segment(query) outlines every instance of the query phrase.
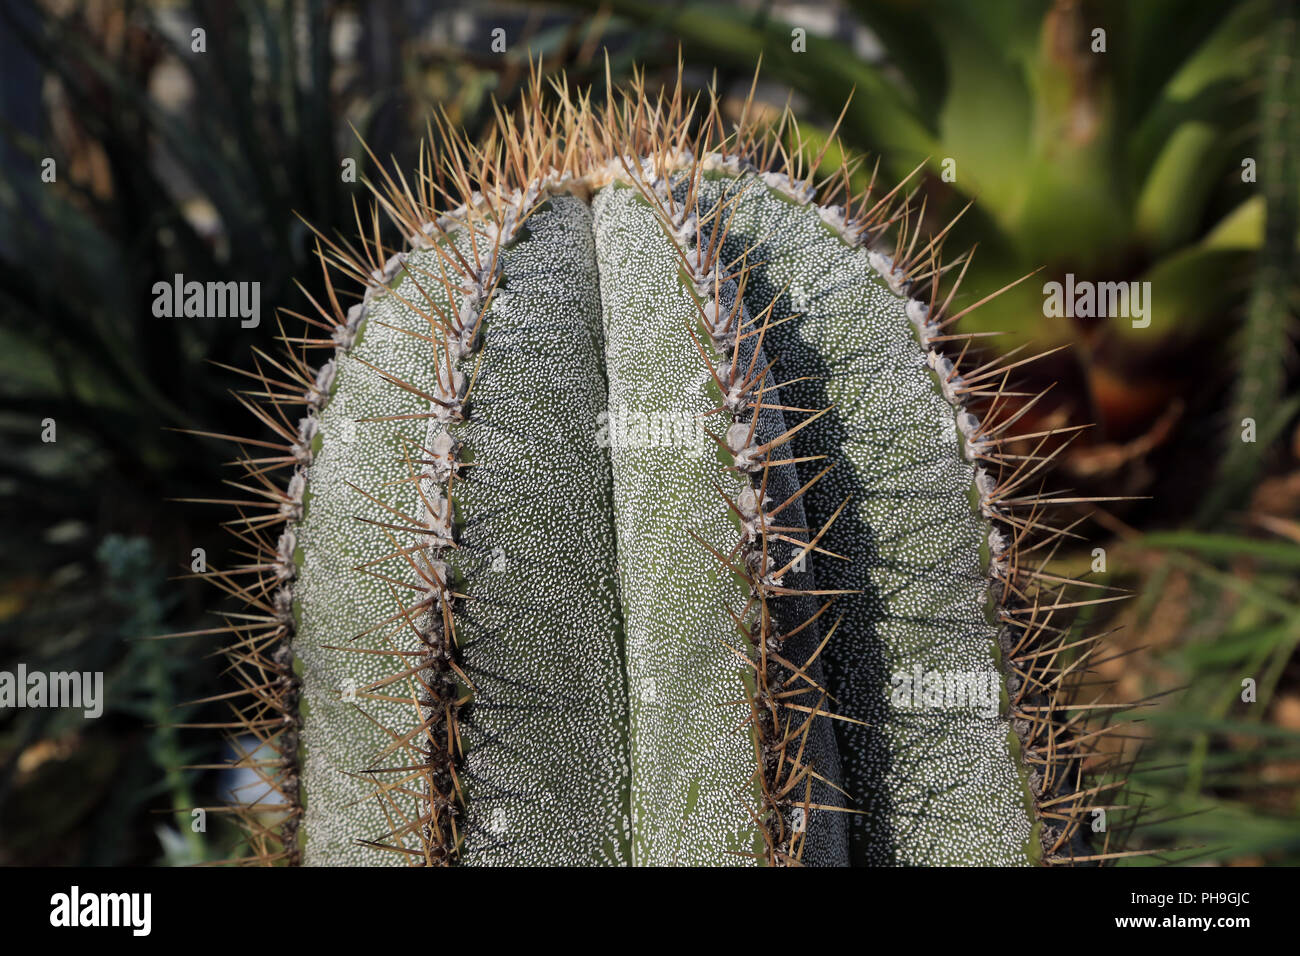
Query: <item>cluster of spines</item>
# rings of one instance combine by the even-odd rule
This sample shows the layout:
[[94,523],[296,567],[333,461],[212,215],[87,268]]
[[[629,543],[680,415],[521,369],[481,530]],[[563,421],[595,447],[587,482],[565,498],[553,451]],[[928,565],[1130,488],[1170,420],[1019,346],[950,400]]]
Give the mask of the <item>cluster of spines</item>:
[[199,433],[238,443],[243,480],[226,482],[250,497],[217,502],[235,507],[238,516],[225,524],[242,546],[235,551],[246,563],[228,570],[210,568],[199,574],[242,604],[243,611],[227,615],[224,626],[187,634],[232,634],[234,640],[224,648],[228,671],[241,689],[193,703],[228,700],[233,712],[231,722],[206,725],[224,730],[235,755],[229,767],[254,773],[255,781],[244,788],[257,791],[256,797],[236,793],[230,805],[206,809],[234,814],[248,837],[249,853],[238,862],[297,864],[300,857],[298,830],[301,820],[298,717],[299,681],[295,674],[292,641],[295,630],[292,587],[297,574],[295,525],[303,516],[306,468],[311,464],[319,411],[329,399],[336,367],[332,359],[313,370],[300,344],[297,350],[281,330],[286,352],[279,360],[256,350],[255,371],[233,370],[254,379],[259,385],[236,396],[279,441]]
[[[518,202],[510,204],[485,227],[467,218],[449,217],[425,224],[420,234],[434,238],[420,247],[437,251],[438,276],[408,273],[422,301],[403,303],[427,320],[435,368],[434,392],[426,395],[386,375],[389,380],[427,401],[428,428],[425,443],[416,453],[425,456],[408,463],[408,474],[419,499],[419,517],[402,516],[412,541],[401,553],[417,577],[416,603],[402,609],[425,652],[414,675],[423,747],[409,746],[412,770],[421,780],[419,812],[403,826],[396,826],[375,844],[403,852],[415,863],[446,865],[456,861],[466,836],[458,823],[465,797],[457,771],[461,757],[460,713],[473,697],[473,684],[458,662],[455,603],[465,597],[454,590],[448,552],[455,547],[455,486],[467,464],[461,460],[462,446],[450,429],[467,420],[482,340],[483,324],[500,279],[500,251],[520,220]],[[424,284],[434,279],[443,295],[432,295]],[[407,847],[407,837],[415,837],[416,848]],[[386,797],[385,788],[377,788],[377,796]]]
[[[468,301],[491,274],[501,244],[552,191],[584,195],[615,178],[642,184],[717,168],[752,172],[800,203],[814,204],[821,218],[851,244],[866,247],[872,264],[905,303],[977,470],[981,509],[992,524],[990,574],[998,601],[1012,722],[1028,764],[1047,863],[1101,862],[1114,857],[1109,831],[1100,852],[1084,852],[1083,831],[1099,794],[1122,786],[1123,779],[1085,783],[1112,769],[1096,761],[1108,716],[1126,705],[1076,701],[1101,636],[1077,640],[1058,620],[1071,610],[1101,600],[1067,600],[1067,590],[1091,583],[1051,576],[1043,567],[1079,521],[1058,528],[1043,518],[1048,508],[1098,501],[1034,492],[1072,428],[1015,435],[1013,427],[1041,397],[1011,391],[1011,371],[1030,360],[996,361],[964,369],[975,335],[948,332],[960,318],[989,299],[949,311],[971,255],[942,266],[940,253],[951,224],[918,248],[925,208],[903,182],[884,195],[851,186],[860,163],[846,160],[821,182],[815,179],[835,130],[814,158],[788,106],[774,127],[755,118],[754,86],[729,134],[716,95],[702,112],[683,98],[681,76],[671,94],[649,97],[641,74],[601,108],[556,80],[549,100],[539,63],[519,114],[497,107],[497,126],[478,147],[439,120],[439,159],[422,149],[414,189],[400,173],[375,186],[368,230],[357,210],[359,247],[320,236],[327,304],[311,300],[317,316],[289,313],[306,323],[304,336],[281,335],[287,358],[274,364],[288,379],[255,373],[266,388],[244,403],[281,441],[215,436],[279,455],[241,459],[257,499],[228,502],[240,510],[232,530],[255,548],[247,566],[210,576],[248,608],[211,631],[237,635],[229,650],[232,671],[242,684],[230,731],[254,734],[274,760],[242,753],[233,766],[253,767],[279,802],[274,828],[264,823],[264,807],[235,807],[250,836],[253,863],[297,860],[296,685],[287,648],[292,638],[292,534],[271,546],[265,532],[301,515],[304,467],[309,463],[316,411],[329,394],[332,360],[312,374],[307,348],[349,350],[369,304],[405,267],[406,255],[386,249],[380,237],[380,210],[398,226],[411,248],[437,248],[447,268],[438,279]],[[765,562],[770,526],[761,476],[743,501],[727,501],[744,526],[758,531],[722,562],[749,572],[755,597],[735,621],[754,649],[759,691],[748,696],[757,733],[765,805],[759,813],[771,861],[797,861],[798,835],[785,822],[806,819],[813,769],[784,758],[802,732],[782,727],[770,702],[817,717],[821,710],[791,700],[821,688],[787,689],[789,662],[781,661],[766,601],[781,592]],[[450,862],[462,837],[452,832],[456,724],[445,718],[447,763],[418,747],[426,813],[396,819],[389,845],[423,862]],[[448,317],[426,294],[432,337],[449,371],[427,411],[393,417],[454,421],[472,386],[457,376],[459,362],[477,346],[460,313]],[[423,683],[455,664],[451,585],[432,558],[419,573],[438,586],[381,625],[396,622],[422,606],[441,613],[444,637],[419,649],[420,665],[399,670]],[[725,364],[730,382],[709,364],[727,399],[722,410],[734,419],[724,437],[742,471],[763,476],[775,462],[746,459],[741,432],[763,404],[752,380],[759,371]],[[415,483],[432,477],[449,487],[457,469],[455,440],[443,429],[423,452]],[[426,538],[419,552],[455,545],[433,529],[445,515],[437,506],[409,529]],[[361,285],[363,298],[344,311],[339,302],[331,269]],[[727,337],[720,313],[705,310],[721,288],[701,298],[701,328]],[[423,732],[433,727],[428,713],[441,696],[414,694]],[[675,210],[669,200],[665,219],[671,235],[687,223],[687,203]],[[698,241],[681,245],[687,269],[703,265]],[[379,799],[414,791],[404,782],[377,787]],[[458,225],[472,237],[468,255],[460,251],[450,233]],[[286,466],[294,470],[283,490],[267,476]],[[283,410],[295,403],[308,411],[295,425]],[[792,799],[791,780],[804,782],[804,800]],[[750,333],[760,337],[773,320],[769,312]],[[415,734],[393,733],[409,750]],[[816,549],[817,535],[810,535],[800,553]],[[959,263],[962,269],[942,293],[949,272]],[[410,835],[419,836],[419,850],[404,847]],[[1028,455],[1007,450],[1032,441]],[[375,370],[409,392],[414,387]],[[727,281],[744,282],[743,267]],[[268,509],[248,518],[244,508]]]
[[[479,216],[470,214],[468,203],[449,216],[423,220],[411,244],[435,252],[436,273],[402,256],[400,274],[415,288],[419,301],[412,301],[393,286],[387,291],[429,324],[426,334],[394,327],[397,331],[416,336],[429,346],[435,371],[432,392],[426,392],[373,365],[374,373],[425,403],[422,411],[365,419],[361,421],[428,420],[426,441],[406,452],[407,478],[418,499],[417,515],[406,514],[361,488],[357,490],[396,518],[379,524],[393,550],[370,564],[401,557],[414,575],[414,584],[376,574],[365,566],[356,570],[381,576],[392,590],[397,612],[377,625],[405,627],[414,635],[415,650],[391,649],[400,664],[398,671],[358,692],[358,697],[387,700],[410,699],[415,706],[415,732],[387,729],[394,742],[374,761],[377,765],[392,754],[405,753],[408,763],[393,767],[370,767],[365,773],[391,827],[384,835],[363,841],[367,846],[399,853],[416,865],[446,865],[456,862],[466,837],[461,823],[464,794],[458,769],[463,755],[460,714],[473,698],[473,684],[461,666],[454,607],[465,596],[456,591],[447,552],[456,548],[455,486],[468,464],[461,460],[462,445],[451,430],[471,415],[471,395],[481,353],[483,325],[500,280],[500,252],[524,220],[532,199],[521,194],[496,204],[478,197]],[[391,216],[419,208],[413,195],[390,180],[386,203]],[[410,698],[396,698],[381,689],[404,680],[411,688]],[[403,809],[402,797],[415,799],[415,812]],[[409,600],[399,595],[398,587],[415,592]],[[457,178],[467,175],[463,166],[455,170]]]
[[[952,407],[966,456],[973,464],[981,514],[991,523],[989,573],[1001,631],[999,638],[1013,730],[1018,736],[1039,823],[1042,859],[1047,865],[1099,863],[1144,851],[1110,850],[1114,841],[1122,845],[1137,823],[1132,814],[1119,841],[1109,829],[1095,853],[1084,830],[1097,810],[1131,810],[1128,806],[1097,802],[1098,797],[1124,787],[1127,767],[1104,755],[1100,742],[1120,729],[1108,722],[1111,715],[1138,705],[1102,702],[1108,688],[1090,683],[1090,667],[1106,633],[1081,638],[1061,619],[1080,607],[1124,599],[1123,594],[1073,600],[1075,590],[1102,588],[1093,582],[1048,574],[1045,568],[1065,539],[1082,537],[1074,531],[1085,516],[1059,527],[1045,517],[1051,509],[1120,499],[1070,496],[1045,491],[1047,470],[1084,426],[1057,427],[1035,432],[1015,432],[1014,428],[1047,394],[1013,391],[1012,372],[1051,353],[1016,359],[1016,351],[981,363],[975,357],[972,342],[995,333],[955,333],[950,330],[960,319],[1028,276],[956,311],[951,308],[974,252],[965,254],[952,263],[942,264],[943,242],[964,210],[918,248],[926,206],[914,206],[919,190],[903,193],[911,175],[883,196],[874,197],[875,171],[866,188],[855,194],[850,182],[856,168],[847,160],[820,185],[811,179],[827,149],[825,145],[804,174],[805,147],[788,108],[774,131],[741,130],[742,153],[756,158],[758,170],[780,155],[780,169],[762,172],[764,182],[798,203],[814,205],[821,219],[849,244],[867,249],[869,263],[901,298],[944,397]],[[782,141],[787,128],[794,145],[787,150]],[[955,280],[945,284],[946,275],[960,264]]]
[[[773,308],[751,318],[743,302],[748,269],[745,257],[724,264],[721,259],[735,198],[701,213],[697,200],[703,165],[648,168],[649,164],[627,165],[627,176],[654,210],[676,252],[697,308],[698,328],[687,328],[709,379],[715,384],[723,400],[705,416],[721,424],[721,433],[705,431],[732,460],[731,467],[746,483],[734,499],[717,487],[721,502],[732,514],[742,533],[726,552],[696,537],[723,569],[743,581],[748,596],[743,607],[726,609],[746,646],[735,653],[748,676],[742,705],[748,712],[739,729],[750,732],[754,745],[759,806],[749,809],[763,841],[762,861],[773,866],[800,863],[812,811],[839,811],[844,808],[813,802],[813,780],[835,786],[805,754],[815,720],[827,717],[827,692],[808,672],[828,640],[824,640],[806,661],[791,661],[782,653],[788,639],[815,625],[829,604],[786,632],[777,627],[770,602],[784,598],[826,596],[833,592],[793,589],[782,585],[787,572],[806,561],[836,516],[814,535],[809,528],[777,524],[777,517],[815,484],[817,477],[775,507],[767,488],[772,468],[794,465],[796,459],[776,457],[797,431],[822,412],[790,408],[779,403],[779,387],[770,377],[776,361],[759,364]],[[763,409],[785,412],[814,412],[810,418],[761,443],[757,431]],[[674,194],[674,180],[685,183],[685,196],[679,200]],[[782,549],[783,564],[774,556],[778,540]]]
[[[1123,778],[1098,779],[1107,769],[1095,750],[1100,739],[1114,729],[1105,724],[1109,715],[1130,705],[1102,703],[1103,687],[1090,702],[1078,702],[1087,687],[1091,660],[1105,634],[1079,639],[1063,619],[1076,608],[1123,599],[1124,594],[1071,601],[1076,589],[1114,590],[1091,582],[1052,575],[1044,568],[1085,517],[1059,527],[1046,517],[1051,509],[1116,499],[1071,497],[1044,491],[1047,470],[1084,426],[1055,427],[1035,432],[1015,432],[1014,428],[1047,393],[1013,392],[1012,371],[1043,356],[1016,358],[1019,350],[982,362],[971,353],[974,337],[947,331],[965,314],[1007,289],[998,291],[955,313],[949,309],[971,255],[961,257],[962,269],[940,302],[940,278],[946,270],[937,265],[941,244],[930,243],[925,282],[911,278],[917,267],[909,247],[907,268],[894,266],[896,257],[876,252],[877,266],[898,294],[908,296],[906,307],[940,389],[953,410],[965,457],[973,464],[980,512],[990,525],[988,570],[1000,628],[999,641],[1012,730],[1017,734],[1033,800],[1043,862],[1049,865],[1103,862],[1123,854],[1109,853],[1110,831],[1095,854],[1083,828],[1093,821],[1093,811],[1127,808],[1097,803],[1095,797],[1123,786]],[[949,343],[961,343],[954,355]],[[1085,783],[1085,773],[1097,781]]]

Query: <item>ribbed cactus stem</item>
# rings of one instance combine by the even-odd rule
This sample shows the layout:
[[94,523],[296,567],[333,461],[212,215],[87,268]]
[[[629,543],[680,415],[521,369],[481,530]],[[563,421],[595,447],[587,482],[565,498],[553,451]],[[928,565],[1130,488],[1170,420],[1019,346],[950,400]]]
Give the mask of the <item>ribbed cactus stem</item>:
[[[324,239],[328,302],[318,308],[332,354],[317,372],[295,353],[283,369],[304,396],[305,416],[294,426],[278,406],[264,418],[287,441],[283,489],[249,462],[270,512],[249,530],[275,570],[250,591],[258,623],[237,653],[240,674],[265,711],[283,767],[272,784],[284,798],[278,839],[254,825],[259,859],[317,864],[1025,864],[1077,854],[1087,791],[1069,777],[1082,722],[1056,717],[1063,681],[1050,667],[1063,632],[1039,606],[1069,584],[1022,567],[1020,542],[1044,529],[1035,485],[1046,455],[1002,455],[1017,416],[1000,406],[1010,364],[964,365],[949,355],[936,243],[889,247],[881,241],[899,212],[896,194],[834,207],[745,120],[728,136],[714,104],[695,134],[680,91],[655,103],[637,88],[598,111],[560,88],[555,106],[543,108],[537,76],[527,123],[508,118],[482,151],[443,131],[451,147],[439,174],[460,207],[440,213],[426,175],[375,190],[380,204],[408,238],[401,254],[364,239],[361,252]],[[362,282],[361,302],[341,308],[330,271]],[[258,668],[279,675],[268,698]]]

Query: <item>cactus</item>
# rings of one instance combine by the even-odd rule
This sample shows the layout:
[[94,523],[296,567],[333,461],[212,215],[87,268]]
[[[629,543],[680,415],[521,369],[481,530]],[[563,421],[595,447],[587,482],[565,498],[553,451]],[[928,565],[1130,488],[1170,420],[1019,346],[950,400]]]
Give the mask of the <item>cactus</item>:
[[[640,80],[599,106],[559,81],[545,90],[539,69],[526,102],[478,146],[439,122],[437,159],[431,146],[412,175],[383,173],[357,242],[317,235],[326,292],[280,358],[259,353],[248,404],[276,438],[240,441],[246,475],[232,528],[254,555],[246,567],[208,574],[249,606],[233,622],[232,669],[244,686],[235,726],[258,743],[236,763],[256,768],[268,792],[240,807],[253,861],[315,864],[1031,864],[1106,859],[1082,838],[1094,787],[1080,773],[1095,732],[1065,701],[1081,670],[1062,620],[1074,584],[1040,569],[1068,531],[1043,517],[1071,499],[1038,493],[1056,433],[1015,436],[1014,361],[969,361],[977,343],[954,332],[956,286],[938,257],[945,231],[922,242],[919,214],[905,190],[852,192],[850,164],[819,185],[792,116],[765,128],[751,105],[728,124],[716,99],[688,101],[680,86],[654,98]],[[381,213],[407,237],[400,253],[382,244]],[[360,301],[341,300],[340,278],[357,283]]]

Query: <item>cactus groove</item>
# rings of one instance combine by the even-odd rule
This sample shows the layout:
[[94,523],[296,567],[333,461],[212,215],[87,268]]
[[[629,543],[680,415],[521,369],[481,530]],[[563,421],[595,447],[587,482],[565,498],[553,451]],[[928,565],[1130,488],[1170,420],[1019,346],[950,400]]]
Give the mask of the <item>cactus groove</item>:
[[[237,806],[253,862],[319,865],[1023,864],[1101,861],[1113,855],[1083,839],[1096,797],[1119,783],[1083,777],[1083,758],[1100,739],[1091,710],[1066,708],[1080,673],[1063,620],[1078,585],[1039,570],[1066,531],[1044,515],[1075,500],[1041,492],[1043,470],[1060,448],[1056,433],[1015,434],[1027,403],[1009,388],[1019,360],[973,359],[976,343],[955,333],[957,284],[906,189],[853,191],[848,164],[822,182],[788,112],[775,127],[756,121],[751,97],[738,119],[675,88],[652,97],[640,80],[596,107],[590,94],[543,82],[539,67],[524,105],[478,145],[444,125],[411,174],[383,173],[357,241],[317,237],[326,295],[281,357],[260,356],[249,404],[277,439],[241,442],[247,474],[234,531],[257,555],[247,566],[212,575],[244,603],[230,662],[248,695],[237,703],[243,766],[255,768],[274,798]],[[407,237],[401,252],[382,244],[381,214]]]

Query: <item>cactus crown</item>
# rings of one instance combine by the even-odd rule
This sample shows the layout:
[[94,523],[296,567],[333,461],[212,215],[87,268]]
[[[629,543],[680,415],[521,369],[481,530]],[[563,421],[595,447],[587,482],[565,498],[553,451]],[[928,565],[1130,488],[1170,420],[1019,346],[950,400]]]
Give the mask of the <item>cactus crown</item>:
[[[1092,648],[1062,627],[1074,584],[1041,569],[1071,529],[1046,517],[1072,500],[1039,492],[1058,432],[1014,433],[1028,406],[1010,383],[1020,359],[975,360],[976,341],[953,331],[959,270],[940,264],[945,230],[922,239],[923,204],[904,188],[854,190],[855,162],[818,181],[828,147],[813,156],[788,109],[775,124],[760,122],[752,97],[728,120],[717,98],[646,92],[643,76],[599,105],[537,70],[520,111],[499,110],[493,134],[476,145],[441,120],[414,173],[384,172],[355,242],[317,235],[326,293],[278,358],[259,353],[248,405],[275,438],[240,441],[244,498],[231,528],[252,554],[246,567],[209,574],[248,607],[231,622],[241,765],[256,769],[266,792],[239,807],[255,863],[1025,863],[1104,859],[1081,839],[1092,796],[1114,783],[1084,781],[1084,759],[1099,739],[1088,710],[1066,708]],[[381,214],[407,237],[402,252],[383,245]],[[340,297],[340,277],[362,290],[356,303]]]

